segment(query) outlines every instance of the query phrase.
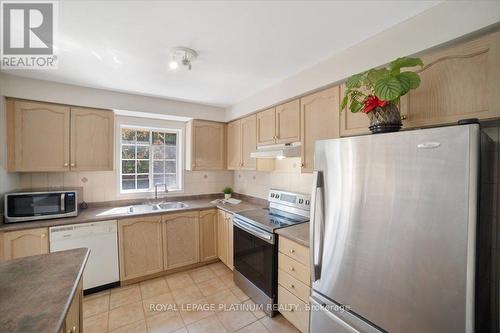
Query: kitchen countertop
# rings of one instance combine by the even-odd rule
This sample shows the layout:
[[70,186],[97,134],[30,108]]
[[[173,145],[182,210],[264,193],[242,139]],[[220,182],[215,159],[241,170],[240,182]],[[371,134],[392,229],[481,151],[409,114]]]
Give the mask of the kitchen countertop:
[[[266,207],[262,204],[244,201],[237,205],[220,203],[215,205],[211,203],[215,198],[203,198],[205,199],[187,200],[178,200],[187,203],[188,207],[166,211],[160,211],[137,214],[129,214],[128,211],[130,204],[115,202],[109,205],[101,205],[94,207],[90,207],[84,210],[80,210],[78,216],[54,219],[42,220],[29,222],[9,223],[4,223],[0,224],[0,232],[28,229],[46,227],[102,221],[136,217],[159,214],[169,214],[195,210],[200,210],[204,209],[217,208],[224,210],[230,213],[237,213],[246,210]],[[176,202],[176,198],[172,198],[169,202]]]
[[33,256],[0,262],[0,332],[47,332],[60,333],[72,300],[76,293],[79,281],[88,258],[89,250],[85,248],[71,250]]
[[304,246],[309,247],[309,227],[310,225],[308,221],[307,223],[303,223],[276,230],[276,233],[280,235],[280,237],[284,237],[295,242]]

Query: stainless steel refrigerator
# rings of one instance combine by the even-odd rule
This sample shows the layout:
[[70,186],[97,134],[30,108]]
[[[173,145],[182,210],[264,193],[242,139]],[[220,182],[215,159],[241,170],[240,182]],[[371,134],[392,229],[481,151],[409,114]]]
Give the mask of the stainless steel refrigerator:
[[478,302],[476,292],[476,266],[478,255],[478,210],[480,135],[479,125],[475,124],[317,141],[315,148],[315,166],[310,231],[312,288],[310,332],[315,333],[333,333],[374,332],[408,333],[479,332],[475,327]]

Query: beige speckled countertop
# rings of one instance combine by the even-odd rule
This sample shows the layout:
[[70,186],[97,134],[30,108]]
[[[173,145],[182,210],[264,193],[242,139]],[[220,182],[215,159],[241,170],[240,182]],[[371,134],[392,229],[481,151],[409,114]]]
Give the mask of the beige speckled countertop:
[[88,258],[89,252],[88,248],[81,248],[71,250],[27,257],[6,261],[0,263],[0,332],[20,332],[25,333],[36,332],[59,333],[69,309],[71,302],[77,291],[79,281]]
[[213,198],[207,198],[191,200],[178,200],[173,198],[168,201],[182,201],[189,206],[180,209],[165,211],[157,211],[149,213],[137,214],[132,214],[128,213],[129,203],[122,202],[121,204],[118,202],[108,206],[102,206],[90,207],[84,210],[80,210],[78,216],[55,219],[42,220],[29,222],[11,223],[4,223],[0,224],[0,232],[46,227],[93,222],[119,219],[158,214],[168,214],[196,210],[215,208],[219,208],[231,213],[235,213],[252,209],[265,207],[264,200],[259,199],[258,203],[250,202],[245,200],[236,205],[230,204],[212,204]]
[[280,237],[284,237],[307,247],[309,247],[309,222],[303,223],[284,228],[278,229],[277,228],[276,233],[280,235]]

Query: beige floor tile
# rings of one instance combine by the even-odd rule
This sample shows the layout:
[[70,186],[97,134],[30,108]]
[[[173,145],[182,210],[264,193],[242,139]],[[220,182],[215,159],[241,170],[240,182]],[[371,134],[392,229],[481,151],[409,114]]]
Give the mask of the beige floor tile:
[[224,311],[224,309],[232,306],[232,305],[240,303],[240,302],[236,296],[229,290],[224,290],[226,291],[219,292],[217,293],[206,297],[209,303],[214,305],[216,307],[216,311]]
[[145,281],[140,283],[140,288],[142,299],[147,299],[157,295],[164,294],[170,292],[170,290],[164,277],[160,277],[154,279]]
[[267,315],[261,310],[257,304],[255,304],[252,300],[248,300],[243,303],[243,304],[247,305],[252,313],[259,319],[265,316]]
[[83,331],[85,332],[100,333],[106,333],[108,330],[108,312],[105,312],[89,317],[83,319]]
[[198,286],[204,296],[208,296],[224,290],[228,289],[228,286],[222,282],[219,278],[214,278],[209,280],[208,280],[198,283]]
[[172,293],[167,293],[152,297],[142,301],[143,305],[144,312],[146,316],[152,316],[161,313],[174,311],[176,307],[174,297],[173,299]]
[[215,315],[212,315],[208,317],[190,325],[187,327],[189,332],[192,333],[223,333],[227,332],[227,331],[222,324],[217,318]]
[[237,287],[234,287],[230,289],[241,302],[248,300],[249,298],[250,300],[249,296],[244,293],[241,289]]
[[145,320],[140,320],[140,321],[129,324],[119,328],[115,330],[109,331],[109,333],[148,333],[146,325]]
[[185,328],[186,327],[182,328],[171,333],[188,333],[187,329]]
[[265,326],[267,330],[273,333],[299,333],[299,331],[281,315],[279,313],[278,315],[272,318],[266,316],[260,319],[259,321]]
[[263,324],[258,321],[255,322],[237,331],[239,333],[263,333],[268,332],[268,331]]
[[232,274],[232,272],[226,265],[221,262],[219,262],[212,264],[208,265],[208,268],[217,276],[221,276],[227,274]]
[[109,295],[104,295],[96,297],[88,298],[85,297],[83,301],[83,318],[93,316],[99,313],[106,312],[109,310],[109,299],[110,301]]
[[140,290],[137,284],[130,287],[120,288],[116,289],[116,291],[112,291],[110,297],[110,309],[113,309],[123,305],[133,303],[141,300],[141,295]]
[[191,286],[191,285],[195,283],[188,273],[184,272],[180,273],[178,273],[167,276],[166,275],[166,280],[168,285],[171,290],[183,289],[183,288]]
[[181,310],[181,316],[185,324],[188,325],[205,318],[213,314],[215,312],[211,311],[209,302],[204,298],[194,301],[189,304],[185,304]]
[[138,321],[144,319],[144,313],[141,301],[133,303],[124,305],[111,310],[110,309],[109,316],[109,330],[113,330]]
[[210,269],[205,266],[203,266],[190,271],[189,274],[193,280],[197,283],[217,277],[216,276]]
[[149,333],[163,333],[172,332],[176,330],[184,327],[183,321],[179,312],[166,312],[160,314],[154,315],[147,318],[146,321]]
[[224,284],[230,288],[236,287],[236,285],[234,282],[233,274],[232,272],[219,276],[219,277],[224,283]]
[[196,285],[197,284],[193,284],[190,286],[186,287],[183,289],[174,290],[172,293],[176,303],[179,304],[187,303],[192,301],[195,300],[202,298],[203,296],[200,290]]
[[258,320],[250,311],[222,311],[217,313],[217,316],[227,330],[231,332],[234,332]]

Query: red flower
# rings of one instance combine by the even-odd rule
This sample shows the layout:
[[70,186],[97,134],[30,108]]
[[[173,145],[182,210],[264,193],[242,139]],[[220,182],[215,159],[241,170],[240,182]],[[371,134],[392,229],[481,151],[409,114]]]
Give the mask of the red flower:
[[381,100],[377,97],[373,95],[369,95],[365,100],[364,103],[364,108],[362,111],[362,112],[367,113],[371,112],[374,109],[378,107],[383,107],[387,105],[387,101]]

